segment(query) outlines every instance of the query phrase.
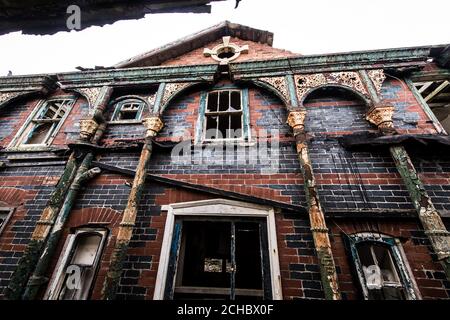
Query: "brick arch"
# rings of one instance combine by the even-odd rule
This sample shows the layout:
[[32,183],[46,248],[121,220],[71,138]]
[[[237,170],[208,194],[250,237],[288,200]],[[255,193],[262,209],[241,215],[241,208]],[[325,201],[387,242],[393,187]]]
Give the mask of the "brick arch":
[[369,97],[361,92],[351,87],[346,85],[330,83],[331,84],[325,84],[314,87],[305,92],[300,102],[303,107],[304,102],[307,101],[310,95],[320,89],[327,88],[338,88],[343,89],[345,90],[365,104],[366,108],[369,108],[372,104],[372,103]]
[[86,207],[88,208],[77,209],[72,211],[70,215],[69,220],[66,225],[69,227],[76,227],[88,224],[105,224],[112,229],[118,227],[121,221],[122,215],[119,211],[112,209],[108,207]]
[[17,188],[5,187],[0,187],[0,203],[3,203],[7,205],[15,206],[15,207],[23,205],[25,201],[25,199],[29,193],[27,190]]

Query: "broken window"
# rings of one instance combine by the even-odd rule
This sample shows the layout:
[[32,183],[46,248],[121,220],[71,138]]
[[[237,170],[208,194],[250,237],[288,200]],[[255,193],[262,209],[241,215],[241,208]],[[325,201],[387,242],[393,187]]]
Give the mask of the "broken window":
[[347,240],[349,244],[354,264],[363,292],[364,298],[368,300],[395,300],[416,299],[417,295],[413,286],[413,282],[407,267],[407,263],[402,254],[399,241],[395,239],[383,236],[371,234],[349,236]]
[[24,127],[20,134],[18,142],[19,145],[27,146],[32,145],[48,145],[57,132],[59,128],[73,104],[74,100],[72,99],[54,99],[45,101],[38,109]]
[[115,108],[111,121],[115,121],[140,120],[145,105],[144,101],[137,99],[125,99],[115,104]]
[[172,250],[170,257],[168,279],[165,296],[166,299],[217,299],[224,300],[247,299],[271,299],[271,286],[266,225],[265,220],[253,219],[240,219],[226,220],[218,218],[214,221],[200,220],[184,218],[176,222]]
[[415,82],[414,85],[418,92],[422,97],[447,133],[450,133],[450,84],[449,80],[440,80],[436,81],[431,81]]
[[242,92],[239,90],[220,90],[209,92],[207,95],[205,112],[204,113],[204,121],[203,136],[204,140],[233,139],[239,139],[244,137],[244,107],[242,101]]
[[0,207],[0,234],[1,234],[9,220],[12,214],[13,210],[10,208],[4,208]]
[[69,235],[60,258],[47,294],[47,299],[58,300],[85,300],[89,298],[96,274],[106,234],[106,231],[102,229],[98,230],[87,228],[77,230],[74,234]]

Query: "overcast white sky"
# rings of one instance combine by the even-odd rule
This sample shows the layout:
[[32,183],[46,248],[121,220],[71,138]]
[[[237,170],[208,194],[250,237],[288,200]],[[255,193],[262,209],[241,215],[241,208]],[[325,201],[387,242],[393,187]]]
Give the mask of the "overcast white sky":
[[0,36],[0,76],[5,76],[10,69],[14,75],[22,74],[47,73],[73,71],[76,66],[91,67],[98,66],[108,66],[226,20],[274,32],[274,47],[286,49],[297,53],[308,54],[340,52],[362,50],[450,43],[450,0],[339,0],[242,0],[236,10],[234,0],[212,3],[212,14],[170,14],[148,15],[144,19],[121,21],[102,27],[91,27],[81,31],[62,32],[49,36],[39,36],[23,35],[19,32]]

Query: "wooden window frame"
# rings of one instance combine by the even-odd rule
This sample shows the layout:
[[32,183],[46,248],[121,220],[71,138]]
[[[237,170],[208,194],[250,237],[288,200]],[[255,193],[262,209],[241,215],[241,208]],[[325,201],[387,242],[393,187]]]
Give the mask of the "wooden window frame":
[[[282,300],[281,276],[279,262],[275,218],[275,214],[273,208],[265,206],[225,199],[213,199],[209,200],[205,200],[172,204],[163,206],[162,210],[167,211],[167,215],[158,270],[157,275],[153,300],[164,300],[170,264],[170,253],[172,244],[180,224],[176,224],[176,218],[183,217],[190,217],[207,218],[212,222],[216,217],[237,218],[241,217],[252,218],[264,218],[267,228],[268,254],[270,270],[270,276],[272,296],[273,300]],[[173,277],[173,282],[177,277]]]
[[364,300],[368,300],[369,296],[369,290],[366,284],[364,273],[362,269],[362,264],[357,251],[357,244],[363,243],[376,244],[380,244],[387,247],[398,276],[407,300],[417,300],[422,299],[416,283],[414,279],[413,274],[399,239],[378,233],[366,232],[344,236],[346,246],[350,254],[355,272],[357,276]]
[[[211,90],[202,92],[200,96],[200,104],[196,129],[195,140],[195,144],[204,143],[216,143],[231,142],[249,142],[251,139],[249,114],[248,89],[246,88],[241,88],[234,86],[223,86],[225,87],[214,88]],[[233,114],[241,113],[242,132],[242,136],[234,138],[221,138],[207,139],[206,134],[207,116]],[[241,104],[241,110],[234,112],[226,111],[208,112],[207,109],[209,94],[225,91],[236,91],[240,92]]]
[[1,236],[6,227],[6,226],[9,222],[13,214],[14,210],[14,208],[8,207],[0,207],[0,212],[7,212],[3,223],[0,228],[0,236]]
[[[130,97],[128,98],[124,98],[114,104],[114,111],[110,121],[108,122],[113,124],[116,123],[135,123],[140,122],[143,112],[143,111],[147,104],[142,100],[138,98]],[[135,119],[116,119],[120,114],[122,112],[122,108],[128,104],[139,104],[139,106]]]
[[69,261],[72,256],[75,249],[77,237],[83,234],[99,234],[102,238],[95,259],[94,265],[95,273],[90,285],[86,299],[89,299],[93,286],[95,282],[100,263],[100,262],[108,235],[108,230],[104,228],[92,227],[81,227],[76,229],[73,233],[69,234],[65,242],[59,258],[51,278],[43,299],[50,300],[58,300],[65,277],[65,270]]
[[[39,101],[38,103],[21,128],[17,133],[11,142],[8,148],[13,150],[16,149],[20,150],[27,149],[38,149],[45,148],[51,145],[53,141],[69,114],[75,104],[76,99],[73,97],[52,97],[54,98]],[[66,111],[62,117],[58,119],[38,119],[47,109],[45,108],[53,101],[62,101],[68,103],[63,105],[67,107]],[[46,136],[43,143],[33,144],[24,143],[29,137],[38,123],[51,123],[53,124]],[[62,106],[55,113],[55,117],[60,111]]]

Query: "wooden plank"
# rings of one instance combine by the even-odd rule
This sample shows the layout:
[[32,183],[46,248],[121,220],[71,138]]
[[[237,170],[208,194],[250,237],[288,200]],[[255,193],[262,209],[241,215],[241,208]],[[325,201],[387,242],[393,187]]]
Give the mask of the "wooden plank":
[[418,88],[419,93],[422,93],[429,87],[433,84],[433,81],[431,81],[424,83],[420,88],[419,90]]
[[427,102],[433,98],[437,95],[444,89],[449,85],[449,81],[447,80],[445,80],[442,84],[437,87],[437,88],[426,97],[423,99]]

